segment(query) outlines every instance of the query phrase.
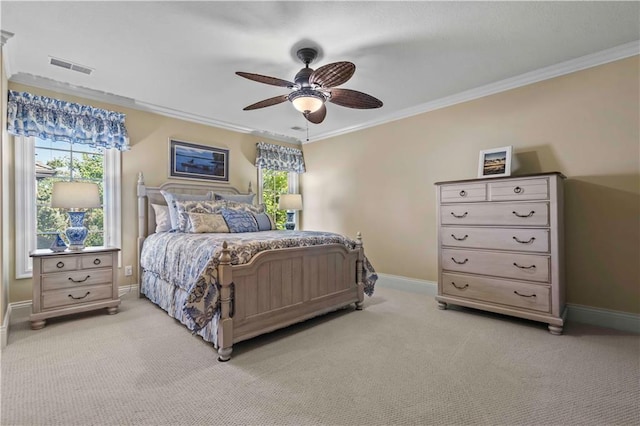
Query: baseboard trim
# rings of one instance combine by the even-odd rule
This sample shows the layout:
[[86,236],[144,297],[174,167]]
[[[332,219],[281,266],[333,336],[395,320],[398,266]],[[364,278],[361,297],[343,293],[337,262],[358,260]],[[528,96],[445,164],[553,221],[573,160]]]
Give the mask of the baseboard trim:
[[[603,309],[594,307],[572,304],[567,304],[566,309],[567,322],[576,322],[633,333],[640,334],[640,315],[631,313]],[[381,287],[435,296],[437,293],[437,282],[387,274],[378,274],[379,278],[376,285]]]
[[7,343],[9,324],[12,308],[11,304],[9,304],[6,311],[4,316],[2,325],[0,327],[0,350],[6,347]]

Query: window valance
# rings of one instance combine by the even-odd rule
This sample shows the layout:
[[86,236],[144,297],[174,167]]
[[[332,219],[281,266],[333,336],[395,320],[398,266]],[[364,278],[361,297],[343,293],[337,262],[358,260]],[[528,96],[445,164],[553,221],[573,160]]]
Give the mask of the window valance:
[[73,143],[87,144],[95,147],[114,148],[124,151],[129,149],[129,138],[124,124],[125,114],[75,103],[68,102],[25,92],[8,91],[8,120],[7,129],[9,133],[21,136],[33,136],[43,139]]
[[302,173],[306,172],[302,150],[263,142],[257,142],[257,152],[255,166],[272,170],[285,171],[298,173]]

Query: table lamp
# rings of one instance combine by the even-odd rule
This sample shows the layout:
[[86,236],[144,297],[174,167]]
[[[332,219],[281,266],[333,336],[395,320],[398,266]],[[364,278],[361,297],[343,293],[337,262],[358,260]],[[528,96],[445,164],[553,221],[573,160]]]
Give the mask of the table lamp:
[[287,210],[287,217],[285,227],[288,230],[295,230],[294,211],[298,210],[302,210],[302,206],[303,207],[301,194],[281,194],[279,200],[279,210]]
[[[88,182],[54,182],[52,192],[52,199],[51,206],[55,208],[80,209],[85,209],[99,207],[101,206],[100,202],[99,189],[97,184]],[[69,250],[80,250],[84,249],[84,242],[88,234],[88,230],[84,225],[84,219],[85,211],[69,210],[68,213],[71,226],[66,229],[65,233],[69,241]]]

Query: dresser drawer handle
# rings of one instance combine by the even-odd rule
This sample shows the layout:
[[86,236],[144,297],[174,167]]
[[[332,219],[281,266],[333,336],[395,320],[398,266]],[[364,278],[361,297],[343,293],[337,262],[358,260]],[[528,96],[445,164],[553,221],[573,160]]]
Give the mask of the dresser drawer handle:
[[62,268],[64,267],[64,263],[61,261],[59,261],[56,265],[57,268]]
[[467,258],[463,261],[458,261],[453,257],[450,258],[454,261],[454,263],[461,265],[462,265],[468,262],[469,259]]
[[466,235],[463,237],[459,238],[457,237],[453,234],[451,234],[451,237],[455,239],[457,241],[463,241],[467,239],[468,237],[468,235]]
[[80,300],[86,298],[90,293],[88,290],[85,295],[80,297],[75,297],[70,294],[67,296],[70,297],[72,299],[76,300]]
[[87,275],[84,279],[80,280],[74,280],[74,279],[70,277],[67,279],[75,283],[80,283],[84,282],[91,277],[89,276],[91,275]]
[[468,193],[464,190],[461,190],[459,193],[459,194],[461,197],[465,197],[467,194]]
[[463,218],[467,216],[468,212],[466,212],[462,215],[457,215],[453,212],[451,212],[451,215],[456,218]]
[[520,240],[515,236],[513,236],[513,239],[517,242],[523,244],[529,244],[533,243],[534,240],[535,242],[535,237],[531,237],[528,241],[524,241]]
[[454,282],[451,282],[451,283],[456,289],[463,290],[469,287],[469,284],[465,284],[465,285],[461,287],[457,286]]
[[531,297],[536,298],[536,294],[528,295],[526,295],[518,293],[518,291],[514,291],[514,293],[522,297],[533,298]]
[[523,192],[523,189],[521,187],[517,186],[514,189],[514,193],[519,194]]
[[535,264],[530,266],[523,266],[519,265],[515,262],[514,261],[513,265],[521,269],[535,269],[536,267],[536,265]]
[[522,215],[518,213],[515,211],[511,212],[518,217],[523,218],[532,217],[535,212],[536,211],[531,211],[530,213],[526,215]]
[[101,264],[101,260],[97,258],[93,261],[94,266],[95,265],[99,265]]

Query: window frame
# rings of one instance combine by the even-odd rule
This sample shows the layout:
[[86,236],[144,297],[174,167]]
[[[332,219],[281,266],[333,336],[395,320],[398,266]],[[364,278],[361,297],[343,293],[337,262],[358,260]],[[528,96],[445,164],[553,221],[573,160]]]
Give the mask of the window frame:
[[[288,182],[288,193],[299,193],[299,177],[298,173],[292,172],[287,172]],[[258,176],[258,203],[264,203],[263,196],[263,167],[257,166]],[[294,211],[294,220],[296,225],[296,229],[299,229],[299,215]]]
[[[36,186],[35,165],[35,137],[14,136],[15,182],[15,279],[31,278],[33,273],[32,258],[28,255],[36,246],[36,197],[35,190]],[[121,247],[121,153],[116,149],[104,149],[103,178],[104,246]],[[118,267],[121,268],[121,252],[118,252]]]

